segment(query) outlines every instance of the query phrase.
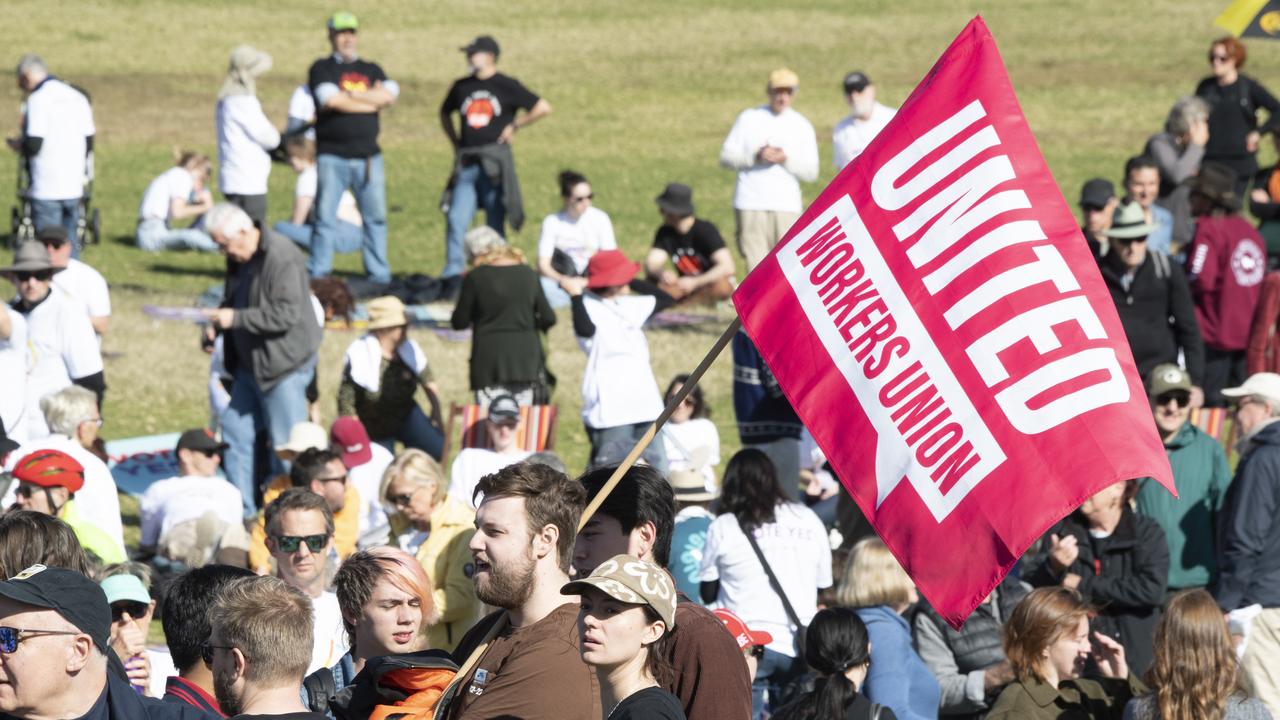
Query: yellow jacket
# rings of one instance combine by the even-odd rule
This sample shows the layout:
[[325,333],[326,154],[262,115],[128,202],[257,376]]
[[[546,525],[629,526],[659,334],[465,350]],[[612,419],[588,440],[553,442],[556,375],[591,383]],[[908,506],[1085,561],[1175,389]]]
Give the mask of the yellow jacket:
[[[344,495],[344,508],[334,515],[334,544],[340,559],[344,559],[355,552],[359,531],[360,497],[357,489],[348,481]],[[259,574],[271,574],[270,554],[265,544],[266,540],[264,512],[259,512],[253,528],[249,554],[250,568]],[[264,492],[263,504],[264,508],[292,485],[288,475],[280,475],[273,479]]]
[[74,500],[68,500],[59,511],[59,518],[72,528],[83,549],[95,556],[104,564],[122,563],[128,559],[123,548],[116,543],[108,533],[82,518],[79,513]]
[[[432,583],[435,609],[438,619],[427,631],[431,649],[453,651],[464,633],[479,619],[482,605],[476,595],[471,577],[475,562],[468,547],[475,530],[474,523],[475,511],[445,495],[432,514],[430,534],[417,551],[416,556]],[[408,528],[402,516],[396,515],[392,517],[393,537]]]

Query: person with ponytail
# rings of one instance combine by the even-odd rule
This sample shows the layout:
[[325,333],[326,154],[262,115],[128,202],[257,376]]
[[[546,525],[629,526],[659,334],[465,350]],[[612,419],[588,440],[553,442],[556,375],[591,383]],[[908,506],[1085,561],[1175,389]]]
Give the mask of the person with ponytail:
[[1213,597],[1203,589],[1192,589],[1173,594],[1156,628],[1154,642],[1155,660],[1144,677],[1153,692],[1128,702],[1123,720],[1269,720],[1272,716],[1261,701],[1247,696],[1241,682],[1238,660],[1232,644],[1227,625]]
[[889,708],[870,702],[859,690],[868,673],[871,660],[869,635],[865,624],[853,609],[836,607],[823,609],[816,614],[808,627],[805,659],[817,676],[813,690],[779,710],[773,717],[777,720],[897,720]]

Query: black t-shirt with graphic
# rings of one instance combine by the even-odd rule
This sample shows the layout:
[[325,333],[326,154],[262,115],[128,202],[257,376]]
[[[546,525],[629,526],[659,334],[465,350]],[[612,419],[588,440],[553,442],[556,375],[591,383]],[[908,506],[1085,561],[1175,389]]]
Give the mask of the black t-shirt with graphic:
[[[379,113],[347,113],[323,109],[317,100],[316,133],[317,153],[335,155],[346,158],[365,158],[374,156],[380,152],[377,140],[379,129]],[[371,89],[376,82],[388,80],[385,74],[378,64],[358,59],[352,62],[338,62],[334,55],[315,61],[309,71],[308,84],[314,98],[320,84],[331,83],[341,90],[362,91]]]
[[723,238],[714,223],[696,218],[688,233],[682,234],[665,223],[656,231],[652,247],[666,251],[680,276],[696,276],[706,272],[713,265],[712,256],[716,251],[726,247]]
[[514,78],[498,73],[487,79],[482,80],[472,76],[462,78],[454,82],[442,103],[441,113],[459,112],[462,118],[460,140],[460,147],[474,147],[495,143],[506,126],[513,122],[518,109],[531,110],[540,98]]

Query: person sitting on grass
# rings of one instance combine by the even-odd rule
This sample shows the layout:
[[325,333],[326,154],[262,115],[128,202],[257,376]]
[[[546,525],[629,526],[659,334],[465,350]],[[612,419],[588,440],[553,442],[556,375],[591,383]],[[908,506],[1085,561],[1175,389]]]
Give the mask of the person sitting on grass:
[[[297,174],[294,191],[294,197],[290,220],[276,222],[273,227],[275,231],[287,237],[304,249],[310,250],[314,227],[314,216],[318,182],[315,140],[304,135],[296,135],[287,139],[284,144],[290,166]],[[339,201],[334,228],[334,251],[338,253],[351,253],[360,251],[363,246],[363,222],[355,199],[349,190],[344,190]]]
[[175,152],[175,165],[151,181],[144,194],[139,210],[136,237],[139,249],[154,252],[170,249],[193,249],[216,253],[220,249],[207,232],[195,226],[180,228],[173,226],[179,221],[200,218],[214,206],[212,194],[205,186],[212,169],[209,156],[193,151]]
[[[580,346],[588,355],[582,386],[582,416],[591,447],[591,459],[596,460],[602,449],[616,440],[637,441],[664,408],[650,364],[648,344],[642,326],[649,318],[673,305],[673,298],[652,284],[634,279],[640,267],[619,250],[601,250],[592,256],[587,266],[586,292],[572,284],[565,286],[573,294],[572,307],[574,331]],[[666,458],[662,443],[650,445],[660,471],[666,472]]]
[[[712,304],[732,296],[735,267],[732,255],[714,224],[696,217],[690,186],[671,182],[655,200],[663,221],[657,231],[644,263],[647,276],[681,304]],[[675,270],[667,267],[669,261]]]

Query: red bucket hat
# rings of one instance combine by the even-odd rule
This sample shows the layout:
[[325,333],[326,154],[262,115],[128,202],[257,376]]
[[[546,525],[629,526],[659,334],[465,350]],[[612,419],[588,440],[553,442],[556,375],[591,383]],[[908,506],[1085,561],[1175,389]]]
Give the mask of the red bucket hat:
[[640,268],[640,263],[631,261],[627,257],[620,249],[598,251],[590,258],[587,269],[588,289],[596,289],[626,285],[634,279]]

